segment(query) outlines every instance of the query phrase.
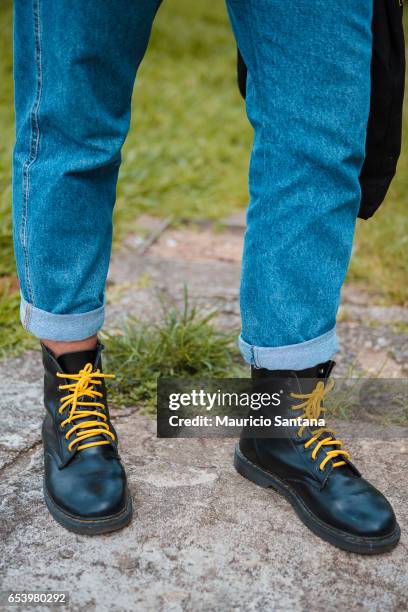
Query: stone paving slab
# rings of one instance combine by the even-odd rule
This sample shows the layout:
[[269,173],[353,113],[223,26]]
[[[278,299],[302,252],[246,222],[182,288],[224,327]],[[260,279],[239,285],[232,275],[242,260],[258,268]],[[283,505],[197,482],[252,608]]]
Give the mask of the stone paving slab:
[[[256,487],[239,476],[232,467],[233,440],[156,440],[154,422],[134,414],[116,412],[114,419],[121,441],[122,456],[127,468],[136,514],[133,523],[122,532],[93,538],[71,534],[62,529],[50,518],[42,500],[42,448],[36,447],[22,454],[3,473],[0,487],[2,503],[1,552],[2,589],[69,591],[71,600],[69,610],[206,610],[322,610],[333,607],[368,611],[405,610],[408,585],[407,549],[407,529],[403,533],[401,544],[390,554],[369,558],[348,554],[325,544],[302,526],[285,500],[273,492]],[[406,456],[390,446],[384,448],[380,440],[353,441],[351,450],[358,465],[389,498],[396,510],[401,525],[408,527],[408,508],[406,490]]]
[[42,416],[42,385],[43,373],[40,354],[38,351],[28,351],[23,355],[10,361],[0,362],[0,412],[2,419],[2,426],[0,436],[0,475],[5,467],[11,464],[23,453],[38,445],[40,441],[40,427]]
[[[380,435],[358,436],[358,424],[341,423],[339,431],[361,471],[391,499],[403,531],[401,543],[393,552],[375,558],[348,554],[323,543],[299,522],[289,504],[276,493],[255,487],[237,474],[232,467],[233,440],[156,440],[154,422],[140,416],[136,406],[113,411],[136,510],[134,522],[122,532],[94,538],[69,534],[50,518],[42,499],[42,454],[40,431],[42,416],[42,373],[40,352],[30,351],[16,359],[0,363],[0,410],[3,417],[0,438],[0,550],[1,589],[69,591],[71,600],[67,610],[203,611],[345,609],[383,612],[407,610],[408,574],[408,501],[407,486],[408,446],[405,428],[393,427],[392,436],[383,440]],[[239,329],[238,301],[240,232],[236,228],[228,234],[218,234],[218,240],[228,240],[228,260],[217,259],[206,240],[166,231],[142,258],[138,253],[141,242],[129,240],[113,260],[110,275],[107,326],[112,329],[120,325],[128,313],[145,320],[158,314],[157,290],[181,302],[185,283],[192,297],[206,308],[220,307],[217,324],[227,329]],[[373,373],[386,361],[386,376],[407,376],[407,336],[394,325],[406,321],[406,311],[372,308],[364,294],[349,286],[342,297],[347,313],[338,325],[343,349],[339,359],[338,375],[364,370]]]

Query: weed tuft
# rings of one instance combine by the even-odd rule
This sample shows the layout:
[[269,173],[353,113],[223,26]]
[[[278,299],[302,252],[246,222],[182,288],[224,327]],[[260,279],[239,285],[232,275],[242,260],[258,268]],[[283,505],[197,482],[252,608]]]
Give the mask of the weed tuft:
[[207,313],[190,304],[186,290],[183,304],[181,308],[173,303],[161,303],[161,317],[155,322],[143,322],[130,317],[119,333],[104,333],[102,339],[107,348],[105,361],[107,371],[115,373],[116,377],[110,386],[111,400],[115,405],[130,405],[143,402],[145,406],[144,411],[151,413],[156,399],[156,382],[158,377],[201,378],[233,377],[243,375],[244,368],[239,361],[239,355],[236,343],[237,333],[227,333],[216,328],[212,322],[217,310]]

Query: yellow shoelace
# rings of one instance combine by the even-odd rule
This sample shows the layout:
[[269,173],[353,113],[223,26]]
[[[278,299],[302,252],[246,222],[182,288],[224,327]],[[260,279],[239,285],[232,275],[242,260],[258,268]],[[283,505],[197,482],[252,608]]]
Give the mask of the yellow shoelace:
[[[319,419],[322,409],[322,403],[326,396],[333,388],[334,382],[330,381],[326,388],[322,381],[319,381],[311,393],[304,394],[294,393],[290,393],[292,398],[305,400],[302,403],[292,407],[293,410],[303,409],[302,418],[310,419]],[[314,461],[320,449],[325,446],[342,446],[343,442],[335,438],[336,434],[335,431],[328,428],[320,428],[312,432],[312,437],[303,445],[306,449],[316,442],[318,442],[312,452],[312,460]],[[327,463],[332,459],[341,456],[350,459],[349,453],[341,448],[337,448],[327,452],[325,457],[320,464],[320,470],[323,471]],[[333,463],[333,467],[338,467],[346,464],[346,461],[341,460]],[[305,426],[301,426],[298,431],[299,437],[302,436]],[[329,435],[319,440],[320,436],[325,433]]]
[[[57,377],[75,381],[68,384],[59,385],[59,389],[68,391],[71,393],[60,399],[61,405],[58,412],[62,414],[68,406],[71,406],[68,417],[61,424],[61,429],[64,429],[67,424],[74,422],[85,417],[94,417],[94,419],[78,422],[66,433],[65,438],[68,440],[72,434],[76,432],[76,437],[68,444],[68,450],[72,451],[73,447],[78,443],[77,450],[101,445],[110,444],[110,440],[93,441],[86,444],[80,444],[85,440],[91,437],[101,435],[106,435],[115,441],[115,436],[111,431],[107,422],[108,418],[104,412],[105,408],[104,404],[100,402],[90,401],[83,401],[78,398],[88,397],[92,400],[103,397],[102,393],[93,388],[96,385],[102,385],[101,378],[114,378],[114,375],[101,373],[98,368],[94,373],[92,364],[88,363],[78,374],[68,374],[57,372]],[[103,421],[95,419],[96,416]],[[88,407],[85,411],[82,407]]]

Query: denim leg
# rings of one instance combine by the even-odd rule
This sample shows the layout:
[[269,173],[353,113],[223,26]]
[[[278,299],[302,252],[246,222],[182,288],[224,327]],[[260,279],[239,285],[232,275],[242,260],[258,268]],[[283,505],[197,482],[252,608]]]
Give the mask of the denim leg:
[[111,249],[112,217],[122,145],[129,129],[131,96],[136,72],[145,52],[159,0],[132,2],[125,0],[14,0],[16,140],[13,163],[13,213],[15,252],[22,296],[21,315],[24,326],[38,337],[57,340],[75,340],[90,336],[100,329],[104,316],[104,290]]
[[347,271],[360,199],[359,175],[364,158],[366,126],[369,113],[372,3],[351,0],[226,0],[238,45],[248,68],[246,112],[254,129],[254,141],[250,167],[250,204],[248,209],[241,283],[242,333],[240,343],[244,358],[253,365],[270,369],[307,368],[330,358],[337,349],[335,326],[341,288]]

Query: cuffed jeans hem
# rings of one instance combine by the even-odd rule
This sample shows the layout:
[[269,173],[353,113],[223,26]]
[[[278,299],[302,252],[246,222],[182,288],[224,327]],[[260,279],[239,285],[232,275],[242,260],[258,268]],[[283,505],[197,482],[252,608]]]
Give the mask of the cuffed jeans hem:
[[310,340],[301,343],[279,347],[260,347],[249,344],[239,337],[239,347],[242,355],[245,361],[256,368],[265,368],[271,370],[302,370],[327,361],[339,350],[338,340],[336,334],[336,327],[322,335]]
[[20,310],[20,316],[23,327],[28,331],[38,338],[57,341],[76,341],[84,339],[94,335],[100,330],[103,325],[104,319],[104,306],[89,312],[77,314],[55,314],[47,312],[35,307],[29,303],[21,295]]

